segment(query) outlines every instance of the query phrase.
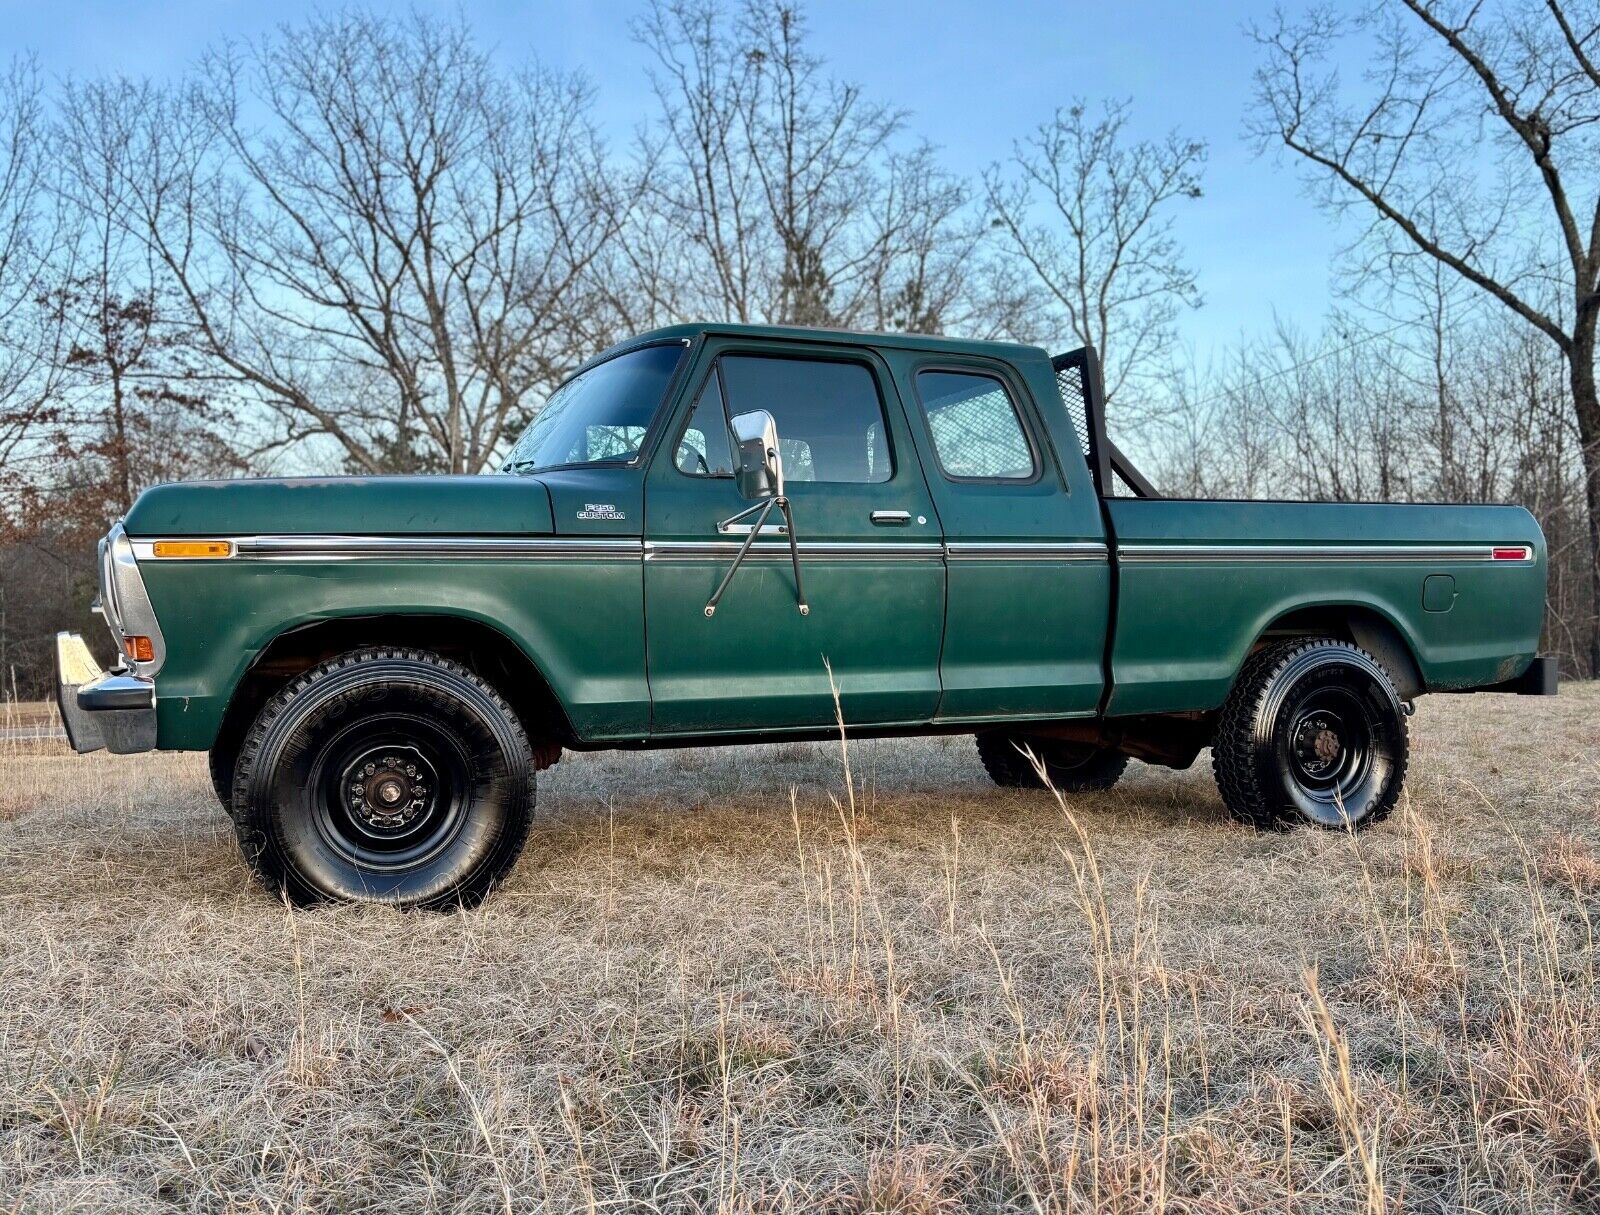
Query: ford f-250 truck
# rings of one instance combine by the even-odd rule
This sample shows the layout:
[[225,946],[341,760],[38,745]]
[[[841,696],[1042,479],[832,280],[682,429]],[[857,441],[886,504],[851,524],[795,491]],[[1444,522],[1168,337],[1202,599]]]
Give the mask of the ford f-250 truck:
[[1362,828],[1394,807],[1407,767],[1407,715],[1425,691],[1555,691],[1554,663],[1539,657],[1547,553],[1535,519],[1517,507],[1195,501],[1159,498],[1105,434],[1096,356],[997,343],[767,327],[696,325],[655,331],[591,359],[552,395],[493,476],[287,479],[163,485],[145,492],[102,543],[100,604],[122,658],[103,674],[78,636],[59,637],[60,709],[77,750],[203,749],[250,864],[268,885],[297,901],[358,900],[440,907],[478,900],[511,868],[529,833],[537,772],[569,749],[674,747],[834,736],[837,708],[852,736],[975,733],[979,758],[999,785],[1106,789],[1131,758],[1184,768],[1208,745],[1226,808],[1247,824]]

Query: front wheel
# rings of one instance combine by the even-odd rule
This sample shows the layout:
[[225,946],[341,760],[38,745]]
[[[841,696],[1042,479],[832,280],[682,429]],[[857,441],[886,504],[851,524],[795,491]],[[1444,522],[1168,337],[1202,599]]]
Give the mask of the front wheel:
[[1387,817],[1398,799],[1408,764],[1407,717],[1388,673],[1374,657],[1351,643],[1327,638],[1302,638],[1269,645],[1248,658],[1222,710],[1213,747],[1213,769],[1224,801],[1232,817],[1262,829],[1301,824],[1355,831]]
[[211,784],[217,798],[223,809],[231,812],[232,799],[231,794],[236,757],[234,750],[230,747],[219,745],[213,747],[208,754],[208,771]]
[[265,883],[302,905],[338,900],[433,908],[475,904],[510,870],[529,832],[535,796],[534,770],[528,741],[517,718],[495,690],[462,666],[435,655],[410,649],[373,648],[338,656],[296,678],[265,705],[240,746],[231,792],[233,815],[246,858]]

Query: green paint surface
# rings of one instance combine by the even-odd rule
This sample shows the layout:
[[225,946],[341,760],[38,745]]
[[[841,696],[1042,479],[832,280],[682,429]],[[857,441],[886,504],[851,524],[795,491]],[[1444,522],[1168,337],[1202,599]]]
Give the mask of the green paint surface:
[[[1104,698],[1109,633],[1111,715],[1206,710],[1219,706],[1251,645],[1286,615],[1352,608],[1386,624],[1406,645],[1429,689],[1475,687],[1521,672],[1538,647],[1546,571],[1543,536],[1522,508],[1132,500],[1099,501],[1044,351],[1009,344],[762,327],[680,326],[636,340],[683,339],[691,349],[635,462],[514,477],[356,477],[163,485],[142,495],[125,520],[130,536],[361,535],[407,537],[599,537],[640,541],[639,553],[618,558],[153,561],[141,565],[169,650],[157,683],[160,746],[209,748],[233,691],[258,654],[283,633],[331,618],[410,615],[477,621],[510,638],[546,680],[582,740],[602,745],[659,736],[815,728],[833,721],[833,685],[849,723],[913,729],[930,723],[1057,719],[1094,714]],[[873,483],[790,482],[811,614],[800,616],[786,554],[766,551],[739,571],[714,619],[703,608],[732,559],[717,523],[746,506],[729,479],[686,476],[671,458],[697,395],[718,357],[775,355],[841,359],[867,367],[881,400],[893,475]],[[957,482],[942,473],[917,393],[917,372],[933,368],[995,376],[1014,402],[1036,456],[1036,475],[1023,481]],[[1534,562],[1182,561],[945,560],[945,543],[1119,546],[1531,544]],[[1457,593],[1449,611],[1423,610],[1427,577],[1451,576]],[[661,560],[652,546],[722,544],[690,559]],[[842,558],[828,545],[874,544],[873,556]],[[873,511],[906,511],[908,525],[881,526]]]

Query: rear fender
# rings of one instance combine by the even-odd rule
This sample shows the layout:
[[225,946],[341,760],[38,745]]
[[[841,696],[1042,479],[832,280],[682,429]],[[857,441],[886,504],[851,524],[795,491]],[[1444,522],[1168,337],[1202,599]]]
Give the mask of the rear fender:
[[1401,700],[1410,700],[1426,691],[1415,654],[1415,643],[1396,616],[1377,603],[1344,600],[1302,605],[1280,613],[1257,633],[1252,651],[1272,638],[1299,635],[1327,635],[1349,640],[1375,657],[1389,674]]

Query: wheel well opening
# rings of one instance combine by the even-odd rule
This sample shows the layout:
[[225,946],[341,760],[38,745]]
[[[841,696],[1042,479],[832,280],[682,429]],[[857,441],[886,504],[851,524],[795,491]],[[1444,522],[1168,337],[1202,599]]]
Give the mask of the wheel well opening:
[[535,665],[515,643],[490,625],[458,616],[350,616],[320,621],[281,633],[260,653],[235,690],[227,708],[214,746],[225,750],[236,748],[263,705],[289,680],[327,659],[344,652],[375,645],[424,649],[461,663],[495,688],[518,715],[531,740],[570,746],[575,739],[564,710]]
[[1401,631],[1382,614],[1368,607],[1353,605],[1323,605],[1295,609],[1273,620],[1256,640],[1254,649],[1275,640],[1298,636],[1329,636],[1356,644],[1377,658],[1389,673],[1402,700],[1409,700],[1427,691],[1414,655]]

